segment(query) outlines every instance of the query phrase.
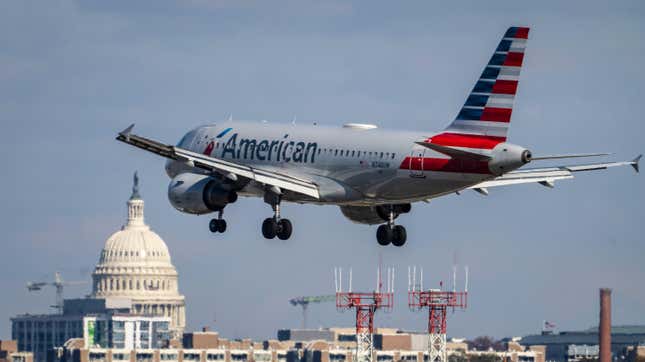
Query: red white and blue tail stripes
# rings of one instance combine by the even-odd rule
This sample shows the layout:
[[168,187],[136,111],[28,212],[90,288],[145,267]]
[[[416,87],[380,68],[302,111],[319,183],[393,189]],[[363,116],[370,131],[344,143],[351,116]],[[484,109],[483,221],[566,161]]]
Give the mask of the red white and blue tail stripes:
[[511,27],[506,32],[456,118],[443,133],[432,137],[429,141],[433,143],[447,146],[482,149],[492,149],[496,144],[506,141],[507,133],[511,118],[513,104],[525,51],[529,28],[523,27]]

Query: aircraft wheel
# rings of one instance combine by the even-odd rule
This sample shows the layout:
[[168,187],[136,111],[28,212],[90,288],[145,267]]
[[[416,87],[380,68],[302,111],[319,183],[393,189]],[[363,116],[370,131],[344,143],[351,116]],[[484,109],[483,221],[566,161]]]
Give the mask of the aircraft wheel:
[[219,219],[211,219],[209,223],[209,230],[213,233],[219,232],[217,231],[219,230],[218,223]]
[[220,219],[219,221],[218,219],[218,232],[223,233],[225,232],[227,228],[227,224],[225,220],[224,219]]
[[266,218],[262,224],[262,232],[263,236],[267,239],[274,239],[278,231],[278,224],[274,218]]
[[222,233],[226,231],[227,225],[226,221],[222,219],[211,219],[209,223],[209,228],[212,233],[218,233],[216,232]]
[[292,227],[292,223],[287,219],[282,219],[277,223],[278,225],[278,230],[277,234],[278,238],[282,240],[286,240],[289,239],[292,233],[293,228]]
[[406,229],[402,226],[400,225],[396,225],[393,229],[393,235],[392,244],[395,246],[400,247],[404,245],[406,243],[407,235]]
[[393,232],[392,228],[389,227],[389,225],[383,224],[378,227],[376,235],[377,237],[377,241],[380,245],[385,246],[389,244],[392,240],[393,236]]

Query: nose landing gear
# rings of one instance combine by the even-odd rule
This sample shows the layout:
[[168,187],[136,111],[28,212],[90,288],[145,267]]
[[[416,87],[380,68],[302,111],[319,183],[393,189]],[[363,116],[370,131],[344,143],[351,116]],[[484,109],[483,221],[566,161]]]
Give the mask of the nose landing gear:
[[212,233],[223,233],[227,230],[227,225],[226,221],[222,218],[223,214],[223,209],[218,210],[218,218],[211,219],[209,223],[209,228]]

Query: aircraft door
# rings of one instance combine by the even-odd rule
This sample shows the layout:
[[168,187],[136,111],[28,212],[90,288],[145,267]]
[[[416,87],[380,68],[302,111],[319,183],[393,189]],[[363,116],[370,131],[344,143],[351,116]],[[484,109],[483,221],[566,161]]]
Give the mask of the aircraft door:
[[410,160],[409,168],[411,177],[424,177],[424,161],[426,150],[425,148],[414,148],[411,152],[409,160]]

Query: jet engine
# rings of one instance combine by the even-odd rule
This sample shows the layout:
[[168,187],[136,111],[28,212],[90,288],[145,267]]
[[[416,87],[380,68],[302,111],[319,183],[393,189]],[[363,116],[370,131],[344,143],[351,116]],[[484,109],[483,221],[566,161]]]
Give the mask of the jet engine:
[[532,158],[532,155],[530,151],[520,146],[508,143],[500,143],[493,148],[491,158],[488,164],[490,170],[493,174],[498,175],[514,170],[530,162]]
[[168,198],[173,207],[182,212],[193,214],[204,214],[222,210],[227,204],[235,202],[238,196],[232,186],[210,176],[191,173],[183,173],[174,177],[171,181],[168,188]]
[[411,204],[396,204],[394,205],[362,206],[340,206],[341,211],[346,218],[356,223],[373,225],[377,224],[381,224],[389,220],[390,207],[394,213],[395,220],[400,214],[410,212],[411,208]]

